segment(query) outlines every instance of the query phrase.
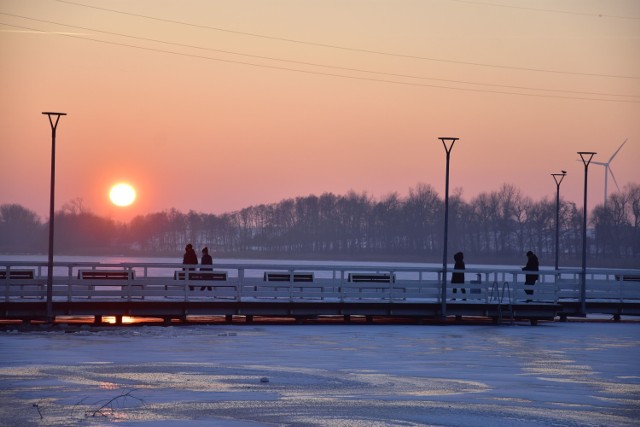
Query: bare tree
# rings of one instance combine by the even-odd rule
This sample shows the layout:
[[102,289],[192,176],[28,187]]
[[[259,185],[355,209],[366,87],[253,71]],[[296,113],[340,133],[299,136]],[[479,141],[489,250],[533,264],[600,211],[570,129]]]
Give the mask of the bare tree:
[[45,238],[46,228],[41,223],[37,215],[33,212],[17,204],[5,204],[0,206],[0,251],[7,252],[31,252],[35,250],[44,250],[46,241]]

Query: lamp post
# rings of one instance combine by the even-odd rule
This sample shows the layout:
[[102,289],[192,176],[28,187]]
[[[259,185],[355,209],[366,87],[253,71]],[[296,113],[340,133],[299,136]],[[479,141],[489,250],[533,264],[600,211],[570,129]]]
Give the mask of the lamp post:
[[555,233],[555,269],[557,273],[559,266],[559,221],[560,199],[560,185],[566,175],[566,171],[563,170],[562,173],[555,173],[551,174],[554,179],[557,188],[556,195],[556,219],[555,224],[556,228]]
[[450,154],[454,144],[460,138],[450,137],[439,137],[443,144],[446,154],[446,168],[445,193],[444,231],[443,256],[443,270],[441,288],[441,313],[442,317],[446,317],[446,295],[447,257],[448,235],[448,221],[449,199],[449,181],[450,159]]
[[586,262],[587,240],[587,191],[588,171],[588,167],[592,159],[596,152],[578,152],[584,165],[584,197],[583,216],[582,239],[582,260],[581,283],[580,293],[581,305],[581,314],[586,315]]
[[55,174],[55,151],[56,131],[59,120],[61,116],[66,115],[66,113],[54,112],[43,112],[42,115],[47,115],[51,126],[52,134],[51,176],[50,185],[50,201],[49,224],[48,268],[47,285],[47,301],[46,305],[47,311],[47,317],[50,322],[53,321],[52,287],[53,283],[53,261],[54,239],[54,218]]

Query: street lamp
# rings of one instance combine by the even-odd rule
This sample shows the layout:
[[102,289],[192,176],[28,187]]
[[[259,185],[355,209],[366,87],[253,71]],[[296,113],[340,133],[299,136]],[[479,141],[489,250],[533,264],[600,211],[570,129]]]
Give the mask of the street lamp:
[[582,261],[581,284],[580,292],[581,306],[581,314],[586,315],[586,262],[587,240],[587,191],[588,167],[592,159],[596,152],[578,152],[584,165],[584,199],[583,216],[582,239]]
[[446,154],[446,169],[445,192],[444,232],[443,257],[443,271],[441,289],[441,309],[442,317],[446,317],[446,293],[447,259],[448,233],[448,221],[449,199],[449,180],[450,158],[450,154],[454,144],[460,138],[450,137],[439,137],[443,144]]
[[47,293],[47,317],[50,322],[53,321],[52,286],[53,284],[53,261],[54,239],[54,218],[55,174],[55,151],[56,131],[58,122],[61,116],[66,115],[66,113],[54,112],[43,112],[42,115],[47,115],[51,126],[52,134],[51,176],[50,185],[50,201],[49,224],[49,236],[48,259]]
[[556,219],[555,224],[556,228],[555,233],[555,266],[556,274],[559,266],[559,221],[560,199],[560,185],[566,175],[567,172],[563,170],[562,173],[555,173],[551,174],[554,179],[557,188],[556,197]]

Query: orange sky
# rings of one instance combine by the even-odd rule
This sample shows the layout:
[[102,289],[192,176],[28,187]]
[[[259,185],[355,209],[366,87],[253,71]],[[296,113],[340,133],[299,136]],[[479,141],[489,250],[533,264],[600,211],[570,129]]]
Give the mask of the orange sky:
[[[596,160],[606,161],[627,137],[629,141],[611,164],[619,185],[640,181],[640,2],[633,0],[369,0],[190,1],[0,0],[0,203],[18,203],[48,218],[51,144],[51,128],[42,111],[62,111],[57,140],[56,209],[78,197],[95,213],[126,221],[134,215],[170,209],[223,213],[255,204],[277,202],[284,198],[353,190],[380,197],[395,191],[403,195],[420,182],[429,183],[444,194],[444,150],[437,136],[460,137],[452,152],[451,187],[461,187],[466,200],[510,182],[535,200],[556,195],[550,172],[569,171],[560,194],[582,206],[583,168],[576,151],[597,151]],[[107,200],[110,186],[124,180],[137,187],[139,200],[129,208],[117,208]],[[589,176],[589,202],[603,203],[604,167],[592,165]]]

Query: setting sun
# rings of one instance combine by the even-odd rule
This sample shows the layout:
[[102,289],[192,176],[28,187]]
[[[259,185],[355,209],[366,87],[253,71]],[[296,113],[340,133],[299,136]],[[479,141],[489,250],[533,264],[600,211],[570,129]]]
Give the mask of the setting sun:
[[114,205],[123,207],[131,205],[135,201],[136,197],[136,192],[134,188],[130,185],[126,183],[118,183],[111,188],[109,195],[111,201]]

